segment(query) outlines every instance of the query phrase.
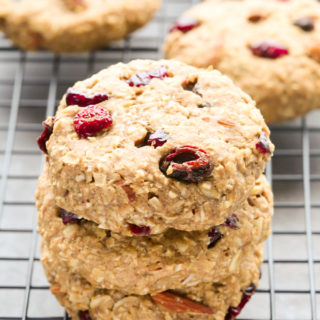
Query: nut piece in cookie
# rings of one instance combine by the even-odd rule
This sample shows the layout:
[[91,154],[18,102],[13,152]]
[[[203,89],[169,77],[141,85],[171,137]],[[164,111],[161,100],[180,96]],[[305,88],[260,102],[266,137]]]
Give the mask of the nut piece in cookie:
[[214,314],[213,310],[201,304],[173,293],[169,292],[163,292],[152,296],[153,301],[162,308],[169,312],[176,313],[181,313],[202,314]]

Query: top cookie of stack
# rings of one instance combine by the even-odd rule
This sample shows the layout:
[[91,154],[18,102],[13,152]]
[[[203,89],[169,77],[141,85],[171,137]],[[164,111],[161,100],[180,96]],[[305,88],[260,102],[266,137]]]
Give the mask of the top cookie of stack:
[[48,153],[48,174],[58,206],[88,220],[93,221],[106,229],[128,235],[144,235],[161,233],[170,228],[189,231],[204,230],[224,222],[247,198],[257,179],[262,173],[274,147],[269,140],[269,130],[251,98],[234,85],[228,78],[221,75],[218,71],[202,70],[174,61],[160,61],[136,60],[126,65],[121,63],[110,67],[86,80],[77,83],[69,90],[61,102],[55,118],[46,119],[44,131],[38,142],[44,152]]
[[180,60],[186,63],[199,67],[207,67],[211,65],[223,73],[231,77],[239,87],[252,96],[263,115],[267,123],[285,121],[303,115],[313,109],[320,107],[320,23],[320,5],[317,1],[305,0],[292,0],[288,1],[274,0],[212,1],[203,2],[186,11],[180,19],[173,26],[165,44],[164,50],[167,58]]
[[160,7],[160,0],[142,0],[138,1],[130,0],[25,0],[18,1],[10,0],[0,0],[0,29],[17,45],[25,50],[31,50],[46,49],[58,52],[73,52],[86,51],[102,47],[106,45],[111,41],[118,40],[123,38],[130,33],[141,27],[151,19],[154,13]]

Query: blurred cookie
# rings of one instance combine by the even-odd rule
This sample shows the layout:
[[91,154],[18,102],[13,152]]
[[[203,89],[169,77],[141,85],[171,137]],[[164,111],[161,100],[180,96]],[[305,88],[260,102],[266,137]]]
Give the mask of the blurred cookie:
[[38,0],[23,0],[19,1],[9,0],[0,0],[0,29],[12,40],[14,44],[25,50],[31,50],[46,49],[58,52],[75,52],[92,50],[106,46],[109,42],[121,39],[132,32],[146,24],[152,17],[154,13],[160,6],[160,0],[143,0],[139,1],[127,0]]
[[206,1],[188,10],[173,26],[164,46],[166,58],[177,59],[198,67],[206,67],[212,65],[223,73],[231,77],[238,86],[251,95],[260,109],[267,123],[286,121],[303,115],[309,111],[320,106],[320,5],[317,1],[305,0],[292,0],[288,1],[272,0],[268,1],[260,0],[250,0],[238,1],[227,0],[223,1]]

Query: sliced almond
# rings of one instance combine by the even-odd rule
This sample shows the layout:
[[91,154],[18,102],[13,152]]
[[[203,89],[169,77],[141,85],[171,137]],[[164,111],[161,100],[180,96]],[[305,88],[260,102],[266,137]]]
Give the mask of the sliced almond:
[[62,293],[60,285],[56,283],[55,283],[50,286],[50,290],[52,294],[58,294]]
[[308,54],[309,57],[319,63],[320,63],[320,43],[318,43],[316,44],[309,49]]
[[182,297],[176,294],[168,292],[162,292],[152,296],[153,301],[159,306],[168,311],[174,313],[180,313],[201,314],[213,314],[212,309],[199,303],[187,298]]
[[251,13],[248,17],[248,20],[251,22],[257,22],[261,20],[262,18],[263,20],[263,16],[259,13],[256,13],[255,12]]
[[136,199],[136,195],[134,191],[131,186],[126,184],[122,181],[118,181],[120,182],[115,183],[119,186],[124,190],[128,197],[128,199],[130,203],[135,201]]
[[226,127],[231,128],[235,127],[236,125],[235,123],[229,120],[221,119],[220,118],[217,122],[222,125]]

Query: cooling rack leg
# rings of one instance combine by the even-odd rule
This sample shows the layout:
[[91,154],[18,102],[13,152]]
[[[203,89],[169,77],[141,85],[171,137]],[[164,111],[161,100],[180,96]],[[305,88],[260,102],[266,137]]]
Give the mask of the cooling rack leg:
[[3,211],[3,206],[7,181],[8,174],[12,152],[14,142],[16,125],[17,121],[18,112],[23,80],[24,75],[25,59],[25,53],[20,53],[20,59],[16,73],[14,83],[12,98],[11,107],[8,130],[7,143],[6,141],[5,153],[0,185],[0,220],[1,222]]
[[[33,226],[31,245],[29,257],[28,262],[27,274],[25,295],[24,298],[22,318],[23,320],[27,319],[28,309],[30,297],[30,293],[31,287],[32,277],[34,262],[34,258],[37,242],[37,236],[38,238],[37,229],[37,213],[35,209],[33,216],[32,226]],[[52,69],[47,102],[46,113],[47,117],[54,113],[56,97],[57,87],[57,81],[59,69],[59,64],[60,58],[56,55],[53,60],[53,65]],[[44,156],[42,160],[41,170],[39,173],[41,172],[44,164]]]
[[[272,232],[269,238],[268,237],[267,245],[268,265],[268,271],[269,285],[270,295],[269,299],[270,303],[270,319],[273,320],[275,319],[275,298],[274,277],[274,271],[273,250],[273,237]],[[266,175],[269,182],[272,188],[272,159],[268,164],[266,170]]]
[[310,143],[309,134],[305,117],[302,122],[303,134],[302,140],[303,154],[303,185],[304,189],[305,219],[306,230],[307,244],[308,264],[309,276],[310,288],[311,308],[312,320],[317,320],[316,299],[315,281],[314,272],[314,267],[312,243],[312,237],[311,214],[311,199],[310,192],[311,194],[310,185]]

